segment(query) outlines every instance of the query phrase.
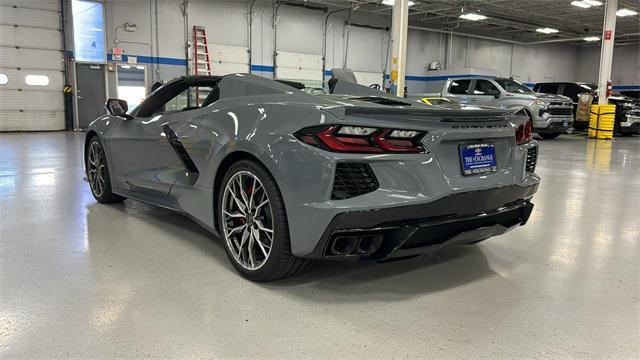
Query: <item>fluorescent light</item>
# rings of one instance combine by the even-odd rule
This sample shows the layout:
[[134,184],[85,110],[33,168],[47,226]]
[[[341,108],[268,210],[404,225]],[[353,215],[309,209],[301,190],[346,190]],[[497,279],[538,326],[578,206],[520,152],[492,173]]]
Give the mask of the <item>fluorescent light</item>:
[[549,34],[558,33],[559,31],[559,30],[551,28],[546,27],[544,28],[540,28],[536,29],[536,32],[544,33],[545,34]]
[[484,20],[488,17],[485,16],[480,14],[474,13],[467,13],[459,16],[460,18],[473,21]]
[[590,8],[591,6],[591,5],[583,1],[573,1],[572,0],[571,5],[583,8]]
[[599,37],[595,36],[588,36],[590,37],[586,37],[582,40],[590,42],[599,41],[600,39]]
[[[393,6],[395,4],[395,0],[382,0],[382,4],[390,6]],[[416,4],[415,3],[414,1],[408,1],[408,6],[412,6]]]
[[622,17],[629,16],[633,16],[638,14],[636,11],[628,9],[621,9],[616,12],[616,14],[617,16]]
[[582,2],[591,6],[601,6],[603,3],[601,1],[593,0],[582,0]]

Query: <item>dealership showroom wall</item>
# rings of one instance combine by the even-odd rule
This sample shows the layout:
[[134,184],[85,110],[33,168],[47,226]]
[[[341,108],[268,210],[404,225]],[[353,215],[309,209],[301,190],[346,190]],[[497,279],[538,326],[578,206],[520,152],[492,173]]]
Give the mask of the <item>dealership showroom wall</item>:
[[415,358],[514,359],[527,358],[640,359],[640,0],[0,0],[0,359],[220,358],[295,359]]

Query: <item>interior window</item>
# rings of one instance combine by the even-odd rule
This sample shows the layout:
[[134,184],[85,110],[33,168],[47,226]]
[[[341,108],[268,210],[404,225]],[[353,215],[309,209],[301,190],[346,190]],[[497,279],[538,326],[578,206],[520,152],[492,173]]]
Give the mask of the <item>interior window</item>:
[[49,83],[49,78],[45,75],[28,75],[25,77],[25,81],[27,85],[36,86],[47,86]]
[[493,95],[497,93],[498,92],[499,94],[499,89],[489,81],[485,80],[477,80],[475,85],[474,92],[475,95]]
[[468,89],[471,81],[469,80],[453,80],[450,85],[449,92],[451,94],[463,95],[468,94]]

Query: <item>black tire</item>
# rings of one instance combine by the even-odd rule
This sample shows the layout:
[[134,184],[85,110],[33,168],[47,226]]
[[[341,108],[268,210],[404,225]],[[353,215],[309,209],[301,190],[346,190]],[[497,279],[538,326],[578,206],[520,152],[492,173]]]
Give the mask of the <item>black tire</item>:
[[[85,170],[90,189],[95,199],[100,203],[109,203],[122,202],[126,198],[113,193],[110,181],[110,175],[105,155],[104,148],[98,136],[94,135],[88,142],[85,152]],[[90,158],[92,155],[92,149],[97,148],[101,151],[100,162],[96,164]],[[96,185],[93,181],[94,177],[94,173],[103,177],[101,186]]]
[[[220,232],[228,258],[237,271],[247,279],[258,282],[267,282],[286,278],[297,274],[309,268],[313,261],[309,259],[298,258],[292,254],[289,233],[288,221],[285,206],[279,189],[274,179],[264,167],[252,160],[240,160],[231,166],[227,171],[218,190],[218,203],[216,207]],[[223,201],[225,189],[232,178],[240,172],[244,173],[248,172],[256,177],[263,186],[270,204],[270,213],[273,225],[273,231],[270,252],[263,264],[257,269],[253,270],[245,268],[233,254],[223,226]]]
[[561,133],[540,133],[539,135],[543,138],[549,140],[557,138],[560,134]]

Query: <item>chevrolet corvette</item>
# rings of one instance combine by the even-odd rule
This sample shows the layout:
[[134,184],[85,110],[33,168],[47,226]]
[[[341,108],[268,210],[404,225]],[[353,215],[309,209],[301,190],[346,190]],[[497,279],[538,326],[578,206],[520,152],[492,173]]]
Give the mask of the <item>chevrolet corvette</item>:
[[316,259],[345,259],[384,261],[411,257],[453,245],[472,244],[506,232],[526,223],[534,205],[530,202],[540,180],[535,173],[538,145],[532,138],[531,124],[522,111],[449,104],[438,106],[414,102],[342,80],[331,79],[327,93],[305,92],[302,84],[268,79],[248,74],[233,74],[224,76],[186,76],[167,82],[130,111],[124,100],[109,99],[106,104],[107,113],[92,122],[85,136],[85,175],[96,200],[101,203],[119,202],[127,198],[171,209],[184,214],[222,239],[228,257],[238,273],[253,281],[271,281],[291,276],[304,270]]

